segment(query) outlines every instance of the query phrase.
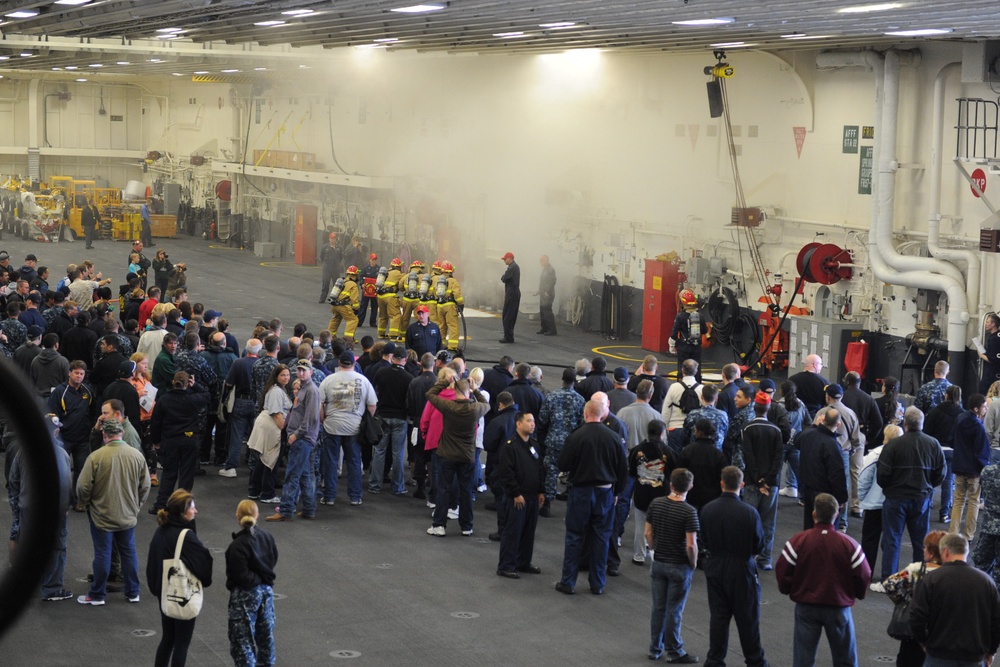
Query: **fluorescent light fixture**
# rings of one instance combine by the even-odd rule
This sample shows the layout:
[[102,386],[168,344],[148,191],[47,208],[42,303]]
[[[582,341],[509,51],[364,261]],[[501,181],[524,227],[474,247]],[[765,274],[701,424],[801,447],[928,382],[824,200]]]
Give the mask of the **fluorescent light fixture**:
[[398,38],[379,38],[374,40],[374,42],[379,43],[388,43],[399,42]]
[[254,70],[257,71],[266,71],[266,67],[255,67]]
[[89,80],[85,78],[77,78],[76,81],[79,82],[86,82]]
[[720,17],[716,18],[696,19],[671,22],[675,25],[688,26],[699,26],[720,25],[733,23],[736,19],[727,17]]
[[298,67],[300,68],[298,69],[309,69],[309,66],[304,64],[300,64]]
[[445,3],[426,3],[391,9],[390,11],[398,13],[423,13],[441,10],[446,8],[447,4]]
[[224,73],[235,73],[241,71],[238,69],[222,69],[221,72]]
[[838,13],[852,14],[857,13],[866,13],[884,11],[900,8],[904,5],[900,3],[883,3],[879,4],[861,5],[842,8],[837,10]]
[[283,10],[282,15],[293,16],[305,16],[314,13],[314,10],[308,9],[302,8],[304,9],[295,9],[284,11]]
[[21,52],[19,55],[24,58],[33,57],[35,54],[31,52],[25,51],[26,52]]
[[736,41],[732,42],[714,43],[709,45],[712,47],[722,48],[729,47],[738,47],[745,46],[746,43],[742,41]]
[[73,71],[71,70],[76,70],[79,68],[76,66],[65,66],[65,69],[68,70]]
[[555,22],[549,23],[539,24],[539,27],[546,29],[563,29],[573,27],[577,24],[574,22],[563,21],[565,22]]
[[171,27],[168,28],[161,28],[156,30],[157,33],[179,33],[185,30],[181,28]]
[[886,32],[883,34],[891,36],[913,37],[924,36],[928,36],[948,34],[952,32],[952,29],[943,29],[927,28],[925,29],[915,29],[898,31]]
[[63,69],[60,67],[51,67],[52,71],[60,71]]
[[162,60],[158,58],[152,58],[148,60],[148,62],[157,63],[163,62],[162,61]]
[[255,22],[253,25],[261,27],[271,27],[283,25],[287,22],[281,20],[266,20],[264,21]]
[[180,37],[180,35],[176,34],[160,34],[162,35],[157,35],[157,38],[163,40],[176,39]]
[[11,57],[10,56],[2,55],[4,56],[0,56],[0,60],[7,60]]
[[99,63],[92,63],[94,64],[90,64],[89,67],[94,68],[100,68],[104,66],[103,64]]
[[494,37],[506,39],[523,37],[527,35],[522,31],[512,31],[508,32],[494,33],[493,35]]
[[125,66],[130,65],[130,62],[128,61],[117,61],[116,64],[118,65]]
[[73,6],[77,6],[90,3],[93,0],[58,0],[53,4],[60,5]]
[[829,35],[818,35],[796,34],[789,35],[782,35],[782,38],[790,40],[805,40],[826,39],[832,37]]
[[175,76],[182,76],[182,74],[177,72],[173,72],[172,75]]
[[11,18],[19,19],[24,18],[32,18],[38,16],[39,12],[37,9],[21,9],[5,14],[6,17]]
[[206,71],[202,70],[200,71],[196,71],[192,74],[199,75],[205,75],[209,74],[209,71]]

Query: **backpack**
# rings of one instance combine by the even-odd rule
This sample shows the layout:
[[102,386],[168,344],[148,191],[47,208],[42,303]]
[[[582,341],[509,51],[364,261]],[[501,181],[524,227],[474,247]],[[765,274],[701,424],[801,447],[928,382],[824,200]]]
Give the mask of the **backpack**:
[[675,405],[680,408],[682,413],[687,414],[693,410],[701,406],[701,401],[696,389],[701,386],[698,382],[690,387],[686,385],[678,401]]

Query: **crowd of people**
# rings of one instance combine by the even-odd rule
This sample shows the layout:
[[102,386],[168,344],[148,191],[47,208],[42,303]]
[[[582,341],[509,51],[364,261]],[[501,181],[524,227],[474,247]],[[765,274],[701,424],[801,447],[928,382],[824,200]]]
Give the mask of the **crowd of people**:
[[[856,372],[835,383],[822,376],[822,357],[806,356],[804,370],[778,385],[766,378],[751,386],[734,363],[723,367],[721,385],[701,383],[697,359],[682,360],[678,382],[667,383],[651,354],[636,367],[608,370],[605,358],[582,359],[562,371],[558,390],[545,390],[540,369],[504,356],[492,368],[468,368],[461,352],[449,351],[451,335],[411,337],[412,326],[428,327],[429,307],[412,302],[419,322],[405,328],[389,302],[380,339],[364,336],[356,355],[351,325],[343,338],[333,326],[314,334],[301,323],[286,337],[280,319],[261,321],[241,346],[218,310],[188,302],[185,288],[144,287],[143,246],[136,241],[118,301],[91,261],[67,267],[67,278],[43,293],[32,255],[3,296],[0,351],[22,369],[56,426],[71,509],[89,514],[95,564],[88,593],[77,602],[98,607],[116,590],[134,604],[140,599],[135,527],[149,496],[159,527],[147,552],[147,586],[158,600],[166,589],[164,562],[183,561],[201,588],[212,582],[212,558],[196,536],[194,481],[213,468],[222,479],[246,478],[246,495],[235,511],[240,528],[226,554],[230,649],[236,665],[275,663],[273,591],[278,546],[260,526],[258,504],[275,507],[264,522],[308,521],[339,501],[339,479],[346,476],[348,507],[362,506],[366,494],[412,495],[434,510],[428,536],[445,537],[453,520],[464,537],[476,531],[475,497],[486,493],[497,524],[484,532],[499,545],[496,574],[509,580],[542,573],[532,558],[538,519],[552,517],[554,500],[566,500],[564,554],[556,591],[574,595],[581,570],[594,596],[620,573],[622,540],[630,513],[635,512],[631,562],[651,571],[650,659],[685,665],[701,661],[683,648],[682,618],[695,569],[705,569],[711,622],[707,664],[725,665],[729,624],[735,618],[746,664],[767,665],[759,629],[760,571],[775,571],[780,590],[795,601],[794,665],[814,664],[820,633],[826,631],[835,664],[858,664],[850,607],[870,591],[884,592],[910,607],[909,634],[902,637],[899,664],[973,664],[992,656],[1000,642],[1000,603],[992,577],[962,565],[974,541],[973,563],[992,575],[1000,547],[1000,381],[964,403],[944,361],[905,411],[894,378],[886,378],[880,399],[867,395]],[[155,664],[183,664],[195,619],[169,616],[161,605],[163,633]],[[15,516],[10,547],[16,550],[19,510],[28,501],[14,434],[7,434],[8,489]],[[779,496],[799,500],[805,529],[773,553]],[[66,521],[41,590],[47,602],[72,598],[64,586]],[[929,539],[932,493],[940,486],[950,534]],[[899,567],[903,528],[909,532],[918,566]],[[863,519],[861,545],[845,534],[850,518]],[[396,261],[382,283],[409,284]],[[407,291],[376,292],[374,304],[407,298]],[[965,611],[942,580],[954,581],[969,603]],[[955,605],[959,621],[936,613],[940,605]],[[882,575],[871,581],[880,549]],[[116,318],[114,306],[135,317]]]

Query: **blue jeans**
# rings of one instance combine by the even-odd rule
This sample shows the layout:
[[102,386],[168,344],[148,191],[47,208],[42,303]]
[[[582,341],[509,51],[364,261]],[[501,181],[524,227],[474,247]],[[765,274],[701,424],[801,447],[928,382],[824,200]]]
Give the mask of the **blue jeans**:
[[761,551],[757,559],[759,564],[772,564],[772,552],[776,522],[777,510],[777,499],[778,485],[769,489],[769,495],[762,494],[755,488],[747,486],[744,490],[744,498],[745,502],[756,509],[759,513],[763,529],[764,541]]
[[454,505],[455,498],[450,498],[454,493],[454,485],[457,478],[458,488],[459,523],[462,531],[469,531],[473,529],[473,504],[472,499],[474,462],[458,462],[441,457],[437,457],[438,465],[436,469],[437,477],[435,485],[437,489],[433,522],[433,526],[446,526],[448,521],[447,514],[448,509]]
[[57,524],[56,540],[52,549],[51,559],[43,572],[42,579],[41,593],[43,598],[59,593],[64,587],[64,575],[66,562],[67,524],[67,516],[64,511],[59,517]]
[[881,545],[883,556],[881,575],[882,580],[898,571],[901,541],[904,527],[908,530],[913,549],[912,563],[922,561],[924,540],[929,528],[931,496],[925,498],[908,500],[885,498],[882,515],[883,528]]
[[106,596],[106,587],[111,565],[111,546],[113,541],[117,545],[121,555],[122,567],[122,573],[125,583],[125,592],[128,597],[137,597],[139,593],[138,562],[134,544],[134,527],[114,532],[105,531],[97,528],[91,518],[90,523],[91,534],[94,547],[93,578],[89,593],[91,598],[97,600],[104,600]]
[[235,469],[239,467],[241,453],[245,434],[248,426],[256,416],[252,399],[247,398],[235,398],[233,411],[229,416],[229,435],[228,456],[224,467],[228,469]]
[[368,483],[369,491],[377,492],[381,490],[387,449],[391,446],[392,456],[392,465],[390,473],[394,493],[402,494],[406,492],[405,483],[405,462],[407,423],[405,419],[389,418],[382,418],[383,426],[383,435],[374,450]]
[[852,613],[850,607],[839,607],[796,603],[793,643],[793,667],[813,667],[821,633],[825,630],[831,651],[833,667],[858,667],[857,651]]
[[841,450],[841,455],[843,459],[847,487],[846,488],[848,500],[841,504],[838,519],[838,529],[842,532],[847,533],[850,499],[850,450]]
[[620,538],[624,532],[624,527],[629,516],[636,479],[634,477],[628,476],[626,480],[626,484],[624,489],[617,499],[615,511],[615,521],[614,530],[612,534],[612,539]]
[[324,482],[323,498],[329,504],[336,500],[338,488],[338,472],[341,449],[344,455],[344,464],[348,474],[348,495],[351,502],[360,502],[362,497],[362,476],[361,449],[356,435],[333,435],[324,431],[322,436],[323,440],[323,447],[321,465]]
[[659,655],[665,652],[667,660],[675,660],[685,655],[681,633],[681,621],[694,570],[690,565],[660,562],[653,560],[651,567],[652,608],[650,629],[651,637],[649,651],[651,655]]
[[941,485],[940,498],[940,516],[947,516],[949,522],[953,502],[954,490],[954,474],[952,464],[954,454],[954,450],[944,450],[945,464],[944,477]]
[[779,488],[783,487],[798,488],[798,476],[800,457],[800,452],[797,448],[793,447],[791,441],[785,444],[784,449],[784,460],[788,466],[788,475],[786,479],[780,481],[777,485]]
[[676,428],[669,431],[668,430],[667,445],[669,449],[679,456],[684,447],[689,443],[685,442],[683,436],[684,432],[684,428]]
[[312,459],[314,444],[304,439],[296,439],[289,448],[286,470],[285,482],[282,491],[282,500],[279,511],[283,516],[290,517],[295,513],[300,494],[303,496],[303,513],[306,517],[315,515],[316,509],[316,484]]
[[566,530],[561,584],[575,588],[580,558],[582,553],[585,535],[590,534],[590,545],[589,582],[592,590],[601,590],[605,587],[608,552],[608,543],[611,538],[614,521],[614,494],[612,489],[587,486],[572,486],[568,491],[568,498],[565,522]]

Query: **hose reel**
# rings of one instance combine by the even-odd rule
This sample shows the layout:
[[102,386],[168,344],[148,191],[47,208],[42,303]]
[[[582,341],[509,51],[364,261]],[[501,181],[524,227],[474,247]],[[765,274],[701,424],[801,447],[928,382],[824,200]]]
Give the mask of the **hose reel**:
[[849,251],[841,248],[835,244],[822,244],[814,242],[806,245],[800,250],[796,259],[796,267],[800,275],[807,282],[828,285],[834,284],[842,280],[849,280],[852,276],[852,257]]

